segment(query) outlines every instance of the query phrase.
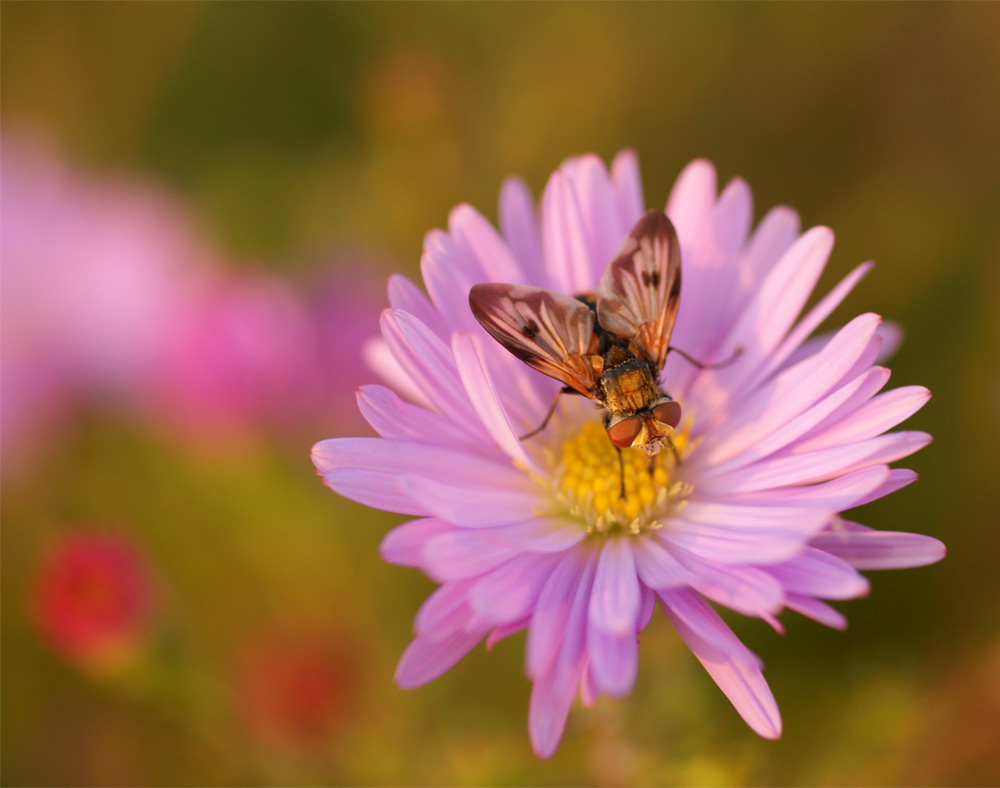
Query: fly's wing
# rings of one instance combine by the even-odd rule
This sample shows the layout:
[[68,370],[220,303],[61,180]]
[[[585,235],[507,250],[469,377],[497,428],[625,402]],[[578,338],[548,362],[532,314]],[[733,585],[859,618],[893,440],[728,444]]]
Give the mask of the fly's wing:
[[629,340],[634,352],[662,370],[666,357],[670,338],[679,306],[681,275],[680,250],[676,230],[664,212],[654,210],[646,213],[631,230],[602,276],[596,299],[596,308],[599,324],[605,331]]
[[596,380],[589,356],[597,352],[598,340],[594,333],[595,314],[583,303],[574,298],[557,292],[529,286],[496,283],[474,285],[469,296],[470,309],[482,326],[511,353],[532,367],[593,399]]

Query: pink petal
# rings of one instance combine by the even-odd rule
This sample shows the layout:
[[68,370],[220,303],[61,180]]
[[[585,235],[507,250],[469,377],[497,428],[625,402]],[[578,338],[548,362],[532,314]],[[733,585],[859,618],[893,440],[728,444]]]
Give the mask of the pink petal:
[[688,164],[677,179],[668,200],[666,211],[677,231],[681,246],[682,260],[690,260],[693,249],[692,245],[702,236],[703,228],[707,222],[716,199],[716,173],[713,165],[705,159],[698,159]]
[[438,587],[422,604],[415,618],[414,627],[418,637],[422,636],[440,641],[459,631],[467,630],[466,624],[472,617],[467,601],[470,583],[466,581],[446,583]]
[[[709,433],[693,462],[714,466],[727,461],[766,439],[827,394],[852,366],[868,344],[880,320],[878,316],[869,314],[856,318],[841,330],[822,352],[781,373],[735,407],[727,421]],[[813,425],[826,415],[821,410]],[[828,409],[833,410],[839,402],[835,401]],[[849,396],[848,392],[840,394],[843,399]],[[789,433],[795,434],[794,426]]]
[[918,474],[912,470],[906,469],[890,469],[889,477],[879,487],[853,504],[854,508],[878,499],[907,486],[918,479]]
[[[408,475],[399,477],[397,486],[408,494],[410,500],[417,502],[427,513],[463,527],[480,528],[522,522],[535,516],[538,504],[537,493],[507,488],[496,484],[449,483],[436,481],[425,476]],[[529,477],[523,476],[521,480],[526,483]]]
[[813,505],[829,511],[840,511],[858,506],[884,485],[891,475],[890,469],[884,465],[877,465],[864,468],[823,483],[781,488],[742,494],[738,500],[750,504],[764,506],[794,506]]
[[622,150],[615,158],[612,163],[611,172],[612,181],[617,194],[617,201],[620,209],[621,225],[627,228],[631,228],[645,212],[645,205],[637,156],[633,150]]
[[494,536],[529,552],[544,553],[562,552],[579,543],[586,535],[585,530],[578,525],[558,518],[534,518],[525,522],[494,528],[489,532]]
[[713,472],[718,473],[742,467],[774,453],[813,431],[821,424],[828,423],[832,418],[831,414],[839,413],[849,403],[856,407],[860,397],[869,397],[883,385],[888,376],[888,371],[883,368],[875,367],[822,397],[817,403],[775,429],[769,434],[763,434],[760,439],[745,448],[729,460],[714,465]]
[[765,459],[748,467],[700,481],[699,489],[711,494],[715,491],[733,493],[768,489],[791,485],[800,485],[823,481],[875,464],[888,463],[910,455],[930,442],[932,437],[923,432],[900,432],[884,435],[854,444],[789,456]]
[[492,452],[492,447],[474,440],[473,436],[451,419],[417,405],[406,402],[398,397],[391,389],[380,385],[371,384],[360,387],[357,396],[359,409],[366,420],[381,437],[391,439],[409,439],[481,453]]
[[448,234],[438,230],[428,233],[425,239],[425,247],[421,260],[422,277],[427,291],[439,314],[451,330],[460,329],[473,329],[478,325],[468,306],[468,294],[474,284],[490,280],[472,254],[468,251],[460,248]]
[[502,185],[499,206],[499,223],[504,237],[516,259],[520,262],[523,278],[515,282],[540,286],[545,286],[540,275],[544,268],[544,262],[537,218],[533,199],[525,183],[518,178],[508,178]]
[[418,405],[426,410],[433,411],[435,407],[419,389],[410,378],[393,355],[385,341],[380,337],[372,337],[362,345],[362,359],[365,365],[375,373],[376,377],[385,383],[405,400]]
[[732,633],[709,603],[699,595],[690,589],[674,589],[657,593],[675,626],[680,622],[690,631],[697,632],[700,638],[722,653],[727,654],[743,655],[752,660],[755,666],[760,667],[760,662]]
[[[704,234],[692,254],[686,260],[683,277],[683,291],[677,325],[670,343],[697,357],[705,357],[715,351],[731,327],[737,313],[735,307],[746,274],[739,268],[743,262],[739,254],[746,241],[752,217],[752,198],[748,186],[741,179],[734,179],[727,186],[712,209]],[[699,371],[687,362],[671,369],[671,384],[683,390]],[[683,247],[684,235],[680,239]]]
[[653,589],[669,589],[689,584],[696,577],[678,561],[666,546],[653,538],[638,539],[633,546],[633,555],[639,577],[646,586]]
[[784,364],[791,361],[791,356],[813,332],[846,297],[863,277],[870,271],[874,264],[868,262],[858,266],[838,283],[832,290],[803,317],[787,335],[761,368],[751,382],[758,381],[773,373]]
[[769,566],[766,570],[790,592],[827,599],[850,599],[866,595],[870,589],[869,582],[845,561],[814,547],[806,547],[801,554],[787,562]]
[[490,536],[493,529],[453,529],[445,533],[430,537],[425,543],[422,553],[422,565],[434,580],[444,582],[477,577],[496,568],[520,553],[520,548]]
[[939,540],[926,536],[902,532],[878,531],[845,521],[838,527],[813,538],[810,545],[841,558],[857,569],[891,569],[908,568],[932,564],[942,559],[946,553],[946,548]]
[[589,655],[589,667],[594,684],[597,690],[613,696],[623,696],[630,692],[634,684],[638,667],[638,639],[635,632],[619,634],[611,634],[592,626],[587,629],[587,651]]
[[[816,227],[803,234],[789,249],[758,288],[756,295],[733,325],[729,340],[721,344],[727,353],[739,346],[744,350],[733,363],[704,377],[691,392],[692,397],[697,396],[702,408],[710,415],[736,391],[752,392],[764,377],[762,373],[770,361],[772,352],[787,332],[805,304],[825,266],[833,245],[833,232],[824,227]],[[673,359],[667,371],[683,368],[681,359]],[[681,348],[680,340],[674,343]]]
[[478,267],[487,278],[483,281],[514,282],[521,281],[524,275],[522,267],[518,264],[506,243],[490,222],[471,206],[463,203],[454,208],[449,215],[449,232],[457,247],[467,253],[478,262]]
[[409,645],[398,663],[395,675],[395,682],[400,688],[409,689],[421,686],[438,677],[452,667],[475,647],[483,638],[486,633],[457,631],[442,640],[434,640],[427,637],[417,637]]
[[727,564],[767,563],[783,560],[795,554],[808,539],[828,522],[834,513],[818,509],[802,507],[773,507],[691,501],[657,533],[657,538],[707,559]]
[[388,280],[388,297],[391,307],[407,312],[425,325],[436,334],[442,338],[447,335],[447,330],[442,320],[441,315],[432,305],[425,294],[405,276],[398,274],[392,274]]
[[553,755],[562,737],[570,707],[575,696],[577,688],[584,671],[583,659],[576,668],[577,674],[575,681],[556,676],[554,671],[550,671],[535,682],[532,689],[529,705],[529,735],[534,753],[541,759],[547,759]]
[[785,604],[787,608],[833,629],[842,630],[847,629],[847,620],[845,616],[835,609],[823,602],[810,597],[790,593],[786,597]]
[[594,266],[592,270],[593,282],[598,280],[632,225],[622,223],[617,197],[607,170],[599,158],[591,153],[567,163],[564,168],[568,175],[580,209],[583,223],[582,231],[588,236],[588,246],[592,251]]
[[381,323],[382,334],[391,352],[409,378],[436,410],[451,417],[460,422],[464,420],[469,428],[478,429],[485,438],[486,433],[479,423],[478,417],[468,400],[456,368],[451,348],[421,322],[408,313],[391,309],[383,312]]
[[875,397],[849,415],[822,431],[817,432],[799,443],[796,447],[796,451],[812,451],[836,445],[859,441],[879,435],[899,424],[925,405],[931,395],[930,391],[921,386],[909,386],[889,391]]
[[[765,738],[776,739],[781,736],[781,719],[775,700],[757,665],[758,661],[739,642],[722,620],[715,615],[712,624],[713,634],[706,638],[704,629],[695,630],[679,617],[665,600],[667,614],[692,651],[733,704],[737,711],[754,731]],[[730,641],[726,649],[719,649],[714,643],[721,638]]]
[[783,587],[766,571],[755,567],[721,564],[675,548],[679,559],[696,577],[690,584],[693,589],[709,599],[744,615],[762,617],[780,610],[784,595]]
[[458,372],[473,407],[492,438],[504,453],[528,472],[541,472],[534,460],[527,454],[521,442],[515,433],[505,412],[492,378],[484,360],[478,338],[465,332],[457,332],[452,335],[452,347]]
[[640,589],[631,547],[625,538],[614,538],[607,541],[600,553],[589,605],[589,621],[592,626],[608,634],[620,637],[625,635],[634,636],[637,630],[637,619],[640,601]]
[[570,551],[561,560],[549,576],[536,604],[527,638],[526,659],[526,669],[529,676],[536,680],[548,673],[558,656],[567,632],[572,602],[585,578],[592,576],[592,570],[587,570],[589,556],[579,551]]
[[384,561],[405,566],[420,567],[423,563],[421,556],[425,543],[435,536],[453,531],[455,526],[433,518],[424,518],[401,524],[387,533],[380,544],[379,553]]
[[599,264],[595,259],[584,224],[580,206],[570,180],[564,172],[558,171],[551,176],[542,197],[542,235],[543,247],[550,280],[554,288],[569,294],[586,292],[594,288],[597,280],[593,272]]
[[559,558],[552,555],[523,554],[498,567],[475,582],[469,591],[469,603],[473,610],[484,619],[499,623],[520,621],[530,613]]
[[770,210],[759,223],[750,240],[745,254],[747,272],[750,276],[750,285],[759,284],[782,258],[798,237],[800,233],[800,222],[797,212],[785,206],[779,206]]

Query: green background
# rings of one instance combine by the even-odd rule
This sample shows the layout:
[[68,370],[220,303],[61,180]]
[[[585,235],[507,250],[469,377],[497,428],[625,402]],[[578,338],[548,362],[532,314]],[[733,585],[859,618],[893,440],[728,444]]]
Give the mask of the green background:
[[[295,276],[335,249],[359,250],[416,279],[423,233],[445,224],[450,207],[467,200],[492,219],[502,178],[520,173],[537,194],[562,158],[592,150],[608,160],[624,146],[640,155],[647,205],[663,205],[676,174],[695,156],[711,158],[723,181],[741,175],[754,188],[756,218],[778,202],[796,207],[805,227],[825,223],[838,235],[819,294],[867,258],[879,263],[826,327],[871,309],[904,325],[908,339],[892,363],[893,385],[926,384],[935,396],[906,426],[931,432],[936,442],[904,463],[921,474],[920,482],[865,509],[859,519],[873,527],[933,534],[950,548],[942,564],[903,572],[872,573],[872,597],[839,605],[851,622],[843,634],[787,614],[784,637],[757,621],[730,618],[738,634],[763,659],[786,726],[780,742],[764,741],[748,730],[660,615],[643,636],[639,678],[632,696],[573,711],[561,749],[546,763],[534,759],[525,733],[529,684],[522,671],[523,635],[473,654],[439,680],[417,691],[398,691],[390,680],[420,602],[433,586],[414,571],[381,564],[376,545],[398,518],[348,504],[320,485],[308,460],[309,442],[264,441],[241,453],[199,455],[162,442],[116,412],[94,407],[33,474],[2,491],[2,777],[4,784],[387,784],[979,785],[1000,783],[1000,674],[997,453],[1000,443],[1000,230],[1000,4],[296,3],[2,3],[2,121],[44,128],[81,167],[164,182],[192,207],[206,233],[225,254]],[[128,676],[100,679],[75,671],[39,643],[25,615],[29,578],[42,540],[67,524],[124,523],[141,538],[167,588],[164,621],[148,662]],[[231,654],[269,622],[322,630],[350,656],[352,693],[333,736],[310,752],[259,747],[241,727],[230,695]]]

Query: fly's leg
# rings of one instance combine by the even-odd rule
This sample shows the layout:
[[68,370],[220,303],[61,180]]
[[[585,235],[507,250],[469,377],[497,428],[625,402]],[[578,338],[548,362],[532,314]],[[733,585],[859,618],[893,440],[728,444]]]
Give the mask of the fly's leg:
[[618,459],[620,478],[620,490],[619,499],[621,500],[625,498],[625,490],[624,471],[622,453],[620,448],[616,445],[612,444],[616,450]]
[[[668,445],[674,457],[675,461],[675,467],[681,465],[681,459],[678,451],[672,440],[670,435],[665,436],[667,445]],[[651,460],[652,463],[652,457]]]
[[539,433],[546,427],[554,412],[561,395],[565,393],[576,393],[575,390],[564,387],[557,392],[540,426],[529,432],[523,435],[519,436],[519,440],[524,440],[533,436]]
[[706,370],[710,370],[723,368],[731,364],[743,353],[743,347],[738,347],[729,358],[724,361],[711,364],[707,364],[699,361],[683,351],[674,347],[669,347],[666,353],[675,352],[699,369]]

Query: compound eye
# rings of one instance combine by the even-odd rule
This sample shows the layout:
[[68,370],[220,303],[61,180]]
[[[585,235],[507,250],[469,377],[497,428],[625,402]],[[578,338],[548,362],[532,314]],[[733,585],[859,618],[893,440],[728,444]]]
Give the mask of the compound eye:
[[681,420],[681,406],[675,401],[671,400],[660,404],[653,408],[652,413],[656,420],[675,429]]
[[637,416],[629,416],[609,427],[607,431],[609,438],[613,444],[619,447],[631,447],[637,437],[642,429],[642,420]]

